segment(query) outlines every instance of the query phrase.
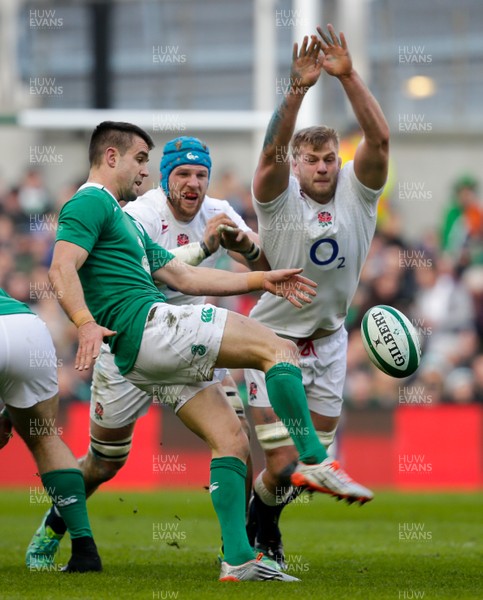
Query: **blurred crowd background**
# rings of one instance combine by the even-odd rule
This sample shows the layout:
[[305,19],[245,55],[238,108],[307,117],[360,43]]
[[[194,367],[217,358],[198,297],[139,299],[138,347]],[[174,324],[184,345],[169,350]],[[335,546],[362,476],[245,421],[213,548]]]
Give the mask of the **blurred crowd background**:
[[[0,287],[31,306],[48,323],[58,351],[60,392],[63,404],[75,400],[88,401],[91,373],[73,370],[77,334],[54,298],[47,276],[55,236],[57,212],[87,176],[87,144],[93,127],[103,119],[130,120],[147,129],[155,140],[149,185],[157,185],[157,165],[164,143],[179,135],[194,135],[208,143],[214,161],[209,195],[229,200],[255,231],[258,227],[251,207],[250,182],[270,115],[287,86],[293,42],[330,22],[346,35],[355,66],[381,104],[391,129],[391,164],[389,180],[380,206],[377,231],[347,321],[350,338],[345,396],[347,409],[358,411],[375,407],[390,410],[410,403],[430,407],[443,403],[463,404],[483,401],[483,152],[483,38],[481,34],[482,0],[425,0],[207,0],[201,6],[197,0],[0,0]],[[368,361],[358,329],[364,312],[374,304],[390,304],[409,316],[420,336],[424,358],[414,377],[398,381],[383,374]],[[337,81],[324,75],[305,99],[298,126],[326,123],[342,132],[341,154],[345,162],[352,157],[358,137],[351,110]],[[246,315],[258,298],[254,296],[223,299],[222,304]],[[219,267],[233,269],[239,266],[225,262]]]
[[[348,371],[345,394],[346,408],[357,410],[377,407],[390,410],[402,405],[417,404],[429,407],[444,403],[465,404],[475,402],[483,403],[483,203],[480,198],[478,180],[470,174],[463,174],[448,191],[444,218],[416,244],[409,242],[402,232],[401,220],[392,206],[390,195],[383,198],[377,231],[347,321],[349,334]],[[75,328],[65,317],[52,292],[47,276],[56,229],[56,215],[81,182],[74,182],[54,195],[47,189],[41,171],[29,169],[15,186],[0,186],[0,286],[13,296],[25,302],[47,322],[52,333],[58,353],[60,392],[63,401],[89,401],[91,372],[76,372],[73,367],[77,341]],[[413,377],[399,380],[387,376],[371,364],[363,347],[360,334],[360,322],[366,310],[375,304],[387,304],[402,310],[410,319],[418,332],[423,350],[421,367]],[[240,181],[235,172],[227,170],[211,183],[209,195],[228,200],[256,232],[257,225],[251,202],[249,183]],[[257,300],[257,295],[209,300],[246,315]],[[218,266],[227,269],[244,268],[227,259]],[[243,377],[238,372],[238,382],[243,389]]]

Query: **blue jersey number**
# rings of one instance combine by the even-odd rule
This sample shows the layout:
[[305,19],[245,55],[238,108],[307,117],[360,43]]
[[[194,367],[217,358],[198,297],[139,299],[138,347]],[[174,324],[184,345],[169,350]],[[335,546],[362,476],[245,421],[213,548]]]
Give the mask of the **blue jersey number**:
[[[339,251],[339,247],[335,239],[323,238],[314,243],[310,249],[310,258],[315,265],[325,266],[330,264],[338,258],[339,263],[337,268],[345,268],[345,257],[338,257]],[[324,258],[319,258],[319,254],[324,255]],[[319,249],[322,251],[319,253]]]

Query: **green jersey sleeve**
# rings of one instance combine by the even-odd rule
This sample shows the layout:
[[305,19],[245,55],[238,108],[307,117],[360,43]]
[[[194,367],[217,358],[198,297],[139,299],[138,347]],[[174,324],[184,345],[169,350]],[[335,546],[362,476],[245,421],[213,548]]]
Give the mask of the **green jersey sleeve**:
[[89,187],[78,193],[64,205],[60,213],[57,232],[56,241],[62,240],[70,242],[83,248],[90,254],[104,227],[108,224],[114,210],[121,210],[116,204],[114,200],[110,201],[105,194],[100,193],[99,188]]

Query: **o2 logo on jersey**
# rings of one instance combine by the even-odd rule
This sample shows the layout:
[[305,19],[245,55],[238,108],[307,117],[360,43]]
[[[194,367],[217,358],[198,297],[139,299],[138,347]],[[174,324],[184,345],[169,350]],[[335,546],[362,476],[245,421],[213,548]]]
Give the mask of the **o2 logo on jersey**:
[[318,239],[311,247],[309,254],[311,261],[318,266],[325,266],[329,265],[335,261],[337,261],[336,269],[345,268],[345,257],[339,256],[339,246],[336,240],[329,238]]

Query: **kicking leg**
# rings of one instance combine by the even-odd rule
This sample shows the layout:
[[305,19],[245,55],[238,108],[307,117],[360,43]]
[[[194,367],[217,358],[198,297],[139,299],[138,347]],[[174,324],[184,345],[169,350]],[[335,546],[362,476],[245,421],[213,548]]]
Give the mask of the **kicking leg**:
[[292,483],[297,486],[305,486],[315,491],[354,501],[366,502],[374,498],[371,491],[351,480],[338,464],[329,459],[325,448],[320,441],[311,419],[304,388],[300,368],[295,366],[298,362],[298,350],[294,343],[277,336],[269,329],[251,319],[229,312],[216,365],[220,367],[257,369],[264,372],[268,397],[273,408],[292,438],[299,454],[300,463],[291,477]]
[[265,374],[268,395],[273,408],[289,431],[300,455],[300,460],[307,464],[318,464],[328,457],[325,448],[321,445],[311,422],[300,370],[298,366],[298,350],[293,342],[279,337],[269,329],[255,321],[234,313],[228,312],[225,328],[216,366],[232,368],[248,368],[262,370]]

